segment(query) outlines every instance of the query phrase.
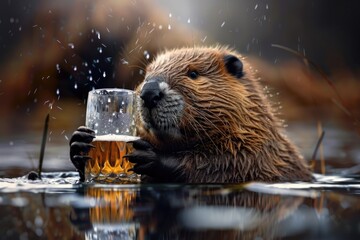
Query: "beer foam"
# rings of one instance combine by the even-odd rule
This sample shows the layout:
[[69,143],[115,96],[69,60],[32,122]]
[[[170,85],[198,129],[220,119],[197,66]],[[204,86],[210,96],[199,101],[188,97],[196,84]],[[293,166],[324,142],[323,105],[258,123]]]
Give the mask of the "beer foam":
[[109,134],[105,135],[102,135],[96,136],[94,140],[92,141],[120,141],[127,142],[134,141],[139,139],[141,138],[136,136],[122,135]]

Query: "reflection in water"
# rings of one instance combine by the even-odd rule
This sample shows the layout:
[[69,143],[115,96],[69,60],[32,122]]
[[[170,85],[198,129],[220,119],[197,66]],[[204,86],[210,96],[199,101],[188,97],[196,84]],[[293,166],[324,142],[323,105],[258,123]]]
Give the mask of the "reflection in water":
[[104,239],[105,237],[108,239],[137,239],[137,230],[138,226],[134,221],[134,214],[133,205],[138,191],[130,189],[122,190],[92,187],[87,189],[86,196],[94,198],[101,203],[89,209],[89,217],[93,228],[86,232],[86,239]]
[[[159,188],[152,186],[142,187],[137,193],[134,189],[120,188],[97,188],[91,187],[86,190],[87,196],[95,197],[99,204],[92,208],[86,209],[92,228],[87,229],[85,236],[89,239],[101,239],[106,236],[110,239],[211,239],[253,239],[257,237],[268,239],[274,238],[278,233],[279,223],[289,215],[294,212],[303,201],[303,197],[275,196],[247,191],[242,189],[224,189],[219,186],[203,186],[199,188],[175,186],[163,186]],[[84,214],[84,209],[75,209],[76,213]]]
[[360,210],[358,194],[360,190],[359,180],[354,179],[326,178],[313,184],[292,183],[288,184],[212,185],[92,185],[73,185],[74,174],[64,178],[45,176],[42,181],[30,182],[23,179],[0,179],[0,238],[9,239],[170,239],[336,239],[355,239],[359,237],[360,218],[357,214]]
[[[88,209],[74,208],[75,212],[88,218],[73,222],[77,228],[85,230],[86,239],[102,239],[106,236],[110,239],[193,239],[253,239],[257,237],[268,239],[278,235],[280,222],[296,210],[303,201],[303,197],[280,196],[251,192],[245,190],[223,189],[218,186],[203,186],[199,189],[188,186],[184,188],[179,186],[168,189],[156,189],[152,186],[144,188],[137,192],[132,189],[122,188],[118,189],[90,187],[86,189],[86,196],[94,198],[99,204]],[[82,228],[85,221],[92,226],[87,229]]]

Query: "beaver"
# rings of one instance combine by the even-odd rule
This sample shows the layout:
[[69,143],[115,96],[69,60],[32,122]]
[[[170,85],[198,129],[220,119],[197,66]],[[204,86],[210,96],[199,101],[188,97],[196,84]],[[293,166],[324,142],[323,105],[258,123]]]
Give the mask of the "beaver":
[[[137,123],[138,135],[142,138],[133,143],[135,151],[125,157],[135,164],[133,169],[137,174],[142,174],[145,181],[160,182],[213,183],[237,183],[251,181],[276,182],[289,181],[312,181],[312,174],[306,163],[295,147],[284,135],[280,120],[276,117],[269,101],[263,92],[254,70],[244,57],[234,50],[225,47],[218,46],[214,47],[195,47],[170,50],[161,53],[147,66],[145,79],[136,89],[139,96]],[[87,157],[78,155],[79,150],[89,150],[93,134],[90,129],[80,128],[71,138],[71,158],[77,168],[82,167]]]

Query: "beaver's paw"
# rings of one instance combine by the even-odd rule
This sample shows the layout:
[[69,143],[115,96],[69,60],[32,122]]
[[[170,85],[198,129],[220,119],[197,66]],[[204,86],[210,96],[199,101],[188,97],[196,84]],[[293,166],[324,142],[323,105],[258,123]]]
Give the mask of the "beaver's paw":
[[125,156],[130,162],[135,163],[133,170],[135,173],[149,176],[153,181],[158,182],[183,182],[184,180],[183,172],[179,166],[179,161],[176,154],[162,153],[155,149],[151,144],[146,141],[140,139],[133,142],[133,146],[135,150],[132,153]]
[[85,165],[87,160],[91,158],[87,156],[87,155],[90,149],[94,147],[94,146],[90,144],[95,137],[95,134],[93,130],[83,126],[81,126],[74,132],[71,138],[69,143],[70,145],[70,159],[73,164],[79,173],[80,177],[80,181],[84,181],[84,175]]

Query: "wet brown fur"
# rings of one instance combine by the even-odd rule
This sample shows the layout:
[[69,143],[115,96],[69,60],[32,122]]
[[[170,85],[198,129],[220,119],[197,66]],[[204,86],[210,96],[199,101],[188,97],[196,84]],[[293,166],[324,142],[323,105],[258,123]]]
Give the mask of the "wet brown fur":
[[[139,130],[140,136],[157,146],[160,151],[166,151],[177,146],[181,161],[179,168],[186,172],[187,182],[228,182],[261,181],[268,182],[291,181],[309,181],[313,178],[305,162],[293,145],[282,133],[280,121],[274,115],[270,104],[263,92],[255,72],[242,56],[235,51],[222,47],[195,47],[166,51],[157,57],[147,68],[146,78],[160,75],[165,78],[171,89],[182,95],[185,102],[185,108],[179,126],[184,134],[180,139],[160,139],[150,130],[146,130],[140,123]],[[242,61],[244,76],[239,79],[228,73],[222,57],[229,54],[236,56]],[[189,69],[198,71],[200,77],[194,80],[187,77]]]

